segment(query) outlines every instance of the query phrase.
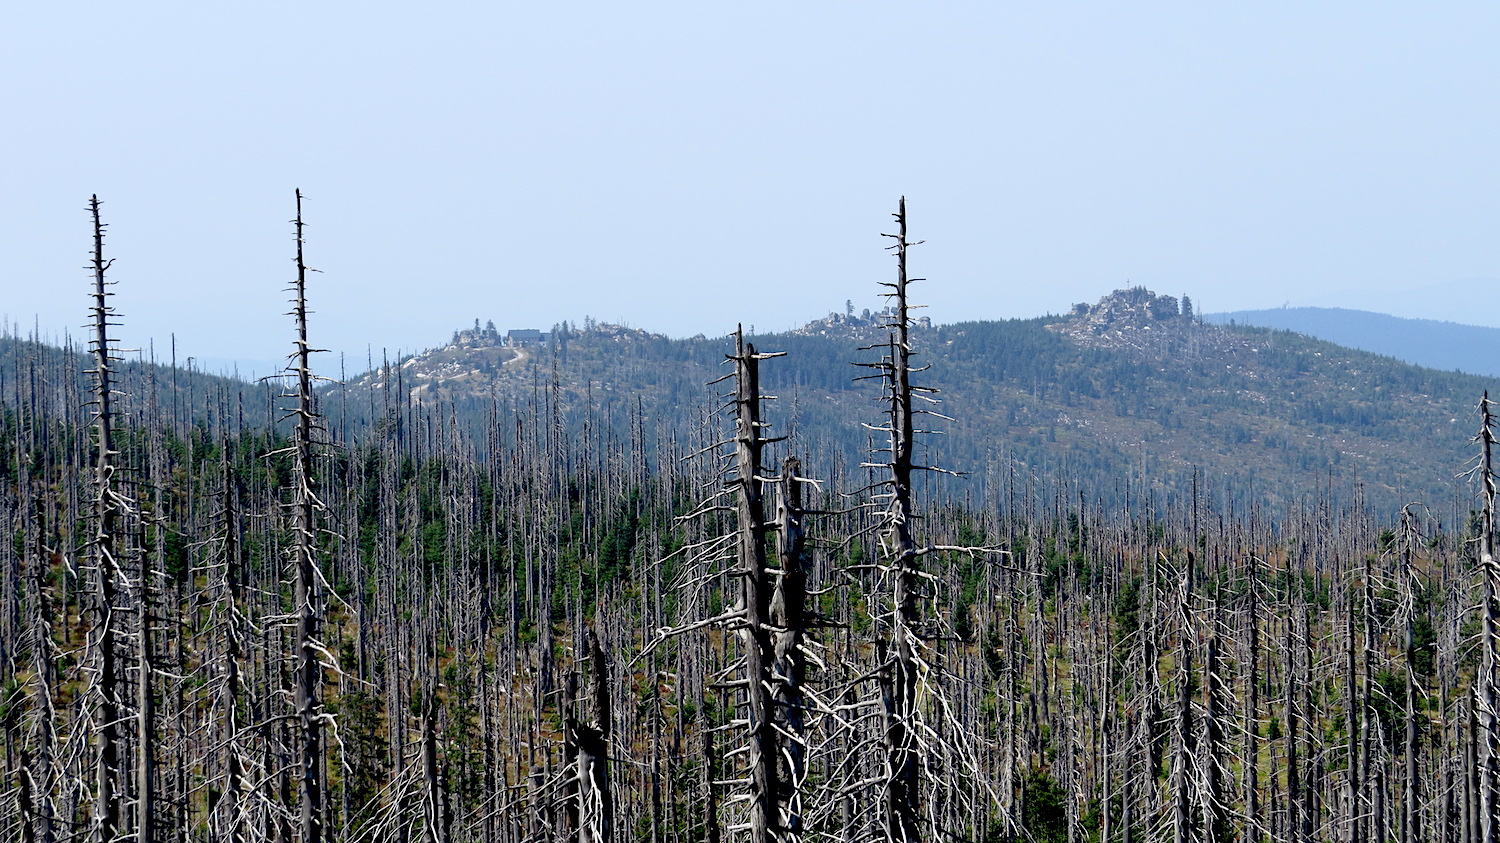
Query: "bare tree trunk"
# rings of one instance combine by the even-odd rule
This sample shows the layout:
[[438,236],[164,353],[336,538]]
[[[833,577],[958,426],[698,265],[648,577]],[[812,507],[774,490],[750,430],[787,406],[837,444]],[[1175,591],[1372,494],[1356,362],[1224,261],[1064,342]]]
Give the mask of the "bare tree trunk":
[[1283,691],[1285,695],[1286,726],[1286,802],[1287,816],[1286,831],[1290,840],[1300,843],[1307,840],[1307,820],[1303,815],[1303,807],[1306,803],[1300,771],[1298,747],[1302,726],[1296,700],[1303,690],[1297,680],[1295,654],[1297,649],[1296,634],[1292,611],[1288,613],[1286,623],[1288,634],[1285,644],[1285,667],[1283,679]]
[[139,613],[141,627],[138,633],[138,665],[139,677],[136,690],[136,747],[135,766],[137,814],[136,838],[144,843],[155,843],[155,769],[153,753],[156,742],[154,706],[151,679],[152,672],[149,628],[152,620],[147,595],[147,573],[143,568],[141,572]]
[[807,570],[803,518],[801,463],[795,456],[784,460],[779,486],[780,494],[777,528],[780,539],[780,568],[770,612],[771,625],[775,628],[775,704],[781,713],[782,735],[779,806],[784,843],[794,843],[802,835],[803,815],[801,791],[806,774],[806,729],[804,711],[806,704],[803,689],[806,659],[802,650],[804,633],[808,624],[806,614]]
[[771,682],[775,653],[769,628],[771,589],[767,572],[766,539],[767,527],[760,485],[763,446],[758,362],[764,355],[757,354],[754,345],[743,342],[743,333],[737,333],[736,363],[736,475],[734,482],[737,518],[738,566],[734,573],[740,583],[740,634],[745,662],[743,691],[746,695],[749,780],[749,828],[751,843],[770,843],[780,837],[780,811],[777,804],[781,791],[778,766],[779,742],[775,726]]
[[591,666],[589,685],[595,723],[590,725],[577,716],[570,718],[567,725],[573,746],[575,785],[577,796],[577,826],[579,843],[609,843],[613,840],[615,807],[608,763],[608,756],[612,717],[608,686],[609,676],[605,653],[595,632],[588,630],[588,649]]
[[913,843],[920,839],[920,749],[914,729],[917,714],[919,597],[917,547],[912,534],[912,488],[914,431],[910,374],[907,253],[908,245],[905,200],[902,196],[897,214],[898,234],[892,236],[898,265],[897,280],[892,284],[895,312],[891,321],[892,332],[886,362],[890,461],[889,498],[883,542],[893,575],[891,641],[879,643],[880,675],[885,722],[886,770],[882,802],[886,837],[895,843]]
[[244,573],[242,565],[239,526],[239,487],[230,459],[230,441],[226,436],[221,443],[223,483],[221,490],[221,541],[223,597],[225,616],[221,622],[223,631],[222,678],[220,705],[222,713],[225,774],[223,798],[226,802],[227,840],[233,843],[246,839],[245,821],[241,805],[247,789],[241,743],[239,713],[241,689],[239,661],[244,652],[243,632],[241,621],[244,597]]
[[1219,638],[1216,629],[1208,637],[1204,662],[1204,750],[1202,754],[1204,793],[1200,801],[1204,807],[1204,838],[1212,843],[1227,843],[1230,837],[1226,794],[1221,783],[1220,767],[1225,755],[1224,736],[1220,700],[1224,693],[1219,661]]
[[1248,632],[1245,667],[1245,702],[1244,735],[1245,749],[1243,762],[1245,781],[1244,807],[1246,819],[1245,840],[1254,842],[1264,838],[1266,825],[1261,813],[1258,782],[1260,745],[1259,739],[1260,729],[1259,720],[1260,658],[1258,590],[1259,586],[1257,562],[1252,559],[1247,586],[1248,605],[1247,610]]
[[1405,734],[1404,739],[1404,796],[1401,820],[1400,843],[1415,843],[1423,835],[1420,829],[1420,805],[1421,783],[1418,777],[1418,741],[1416,700],[1419,689],[1419,679],[1416,667],[1416,650],[1415,627],[1416,621],[1415,572],[1413,564],[1413,546],[1417,538],[1413,514],[1410,506],[1403,508],[1401,516],[1401,552],[1400,591],[1403,611],[1404,633],[1403,653],[1406,683],[1404,705]]
[[[704,843],[721,843],[721,832],[718,815],[718,802],[715,782],[719,775],[719,760],[712,731],[709,722],[705,719],[700,722],[700,728],[703,758],[703,776],[704,822],[703,837]],[[656,815],[653,810],[653,826]]]
[[295,666],[294,703],[298,734],[297,786],[300,809],[300,843],[321,843],[323,834],[324,788],[319,775],[323,752],[322,715],[319,697],[320,669],[318,657],[320,616],[318,604],[317,540],[319,501],[313,489],[312,464],[317,415],[314,406],[307,323],[306,275],[301,190],[296,191],[297,214],[295,221],[297,279],[292,292],[297,335],[290,374],[296,378],[296,406],[293,412],[293,483],[291,508],[294,534],[293,558],[294,566]]
[[1482,533],[1480,537],[1480,567],[1483,580],[1483,647],[1480,674],[1475,683],[1479,715],[1477,742],[1480,746],[1477,803],[1480,818],[1479,831],[1481,843],[1495,843],[1500,830],[1500,820],[1496,816],[1496,790],[1500,783],[1500,561],[1497,557],[1495,542],[1496,483],[1492,461],[1492,447],[1495,441],[1491,403],[1486,390],[1481,401],[1482,426],[1478,438],[1482,444],[1481,481],[1483,485]]
[[1193,812],[1193,764],[1197,751],[1191,692],[1193,668],[1193,637],[1192,609],[1190,603],[1191,573],[1185,573],[1179,610],[1183,621],[1178,657],[1179,688],[1176,718],[1176,751],[1172,763],[1173,843],[1190,843],[1199,839]]
[[92,836],[97,843],[114,843],[120,822],[121,797],[119,793],[121,680],[116,651],[116,577],[119,569],[118,548],[122,502],[114,487],[113,395],[113,356],[108,330],[114,310],[107,302],[105,272],[113,261],[103,259],[104,224],[100,220],[100,202],[95,195],[90,200],[94,234],[92,267],[94,274],[94,334],[91,351],[94,358],[95,410],[94,534],[90,554],[95,577],[95,589],[89,645],[95,661],[93,730],[95,787]]
[[56,740],[53,689],[56,685],[55,664],[55,649],[50,618],[50,603],[45,586],[46,568],[53,555],[44,546],[40,517],[41,504],[39,500],[32,505],[28,524],[31,529],[32,558],[28,574],[32,596],[30,611],[31,662],[36,686],[33,696],[34,700],[37,744],[34,764],[28,764],[26,758],[22,759],[22,769],[33,804],[38,843],[53,843],[53,826],[55,820],[53,784],[56,776],[54,749]]
[[[156,843],[157,831],[155,753],[158,741],[155,725],[155,702],[153,694],[153,624],[151,582],[155,573],[150,562],[144,554],[140,554],[141,563],[137,573],[135,604],[138,625],[134,638],[138,678],[136,686],[135,737],[135,768],[136,840],[140,843]],[[159,443],[153,441],[152,470],[151,483],[156,486],[155,509],[157,543],[159,549],[164,541],[165,522],[160,491]]]
[[1470,693],[1466,706],[1467,724],[1465,745],[1464,808],[1466,843],[1479,843],[1482,839],[1482,817],[1480,809],[1480,755],[1479,746],[1480,742],[1479,721],[1477,710],[1479,697],[1477,693]]
[[1357,650],[1355,624],[1356,605],[1352,566],[1345,578],[1344,623],[1345,641],[1345,697],[1347,804],[1346,831],[1348,843],[1359,843],[1362,839],[1362,812],[1359,806],[1361,791],[1361,783],[1359,759],[1359,740],[1362,712],[1358,692],[1358,680],[1356,672]]
[[424,781],[423,798],[423,823],[427,843],[447,843],[448,836],[442,810],[443,790],[440,774],[435,722],[436,718],[436,682],[428,692],[420,724],[421,732],[421,762]]

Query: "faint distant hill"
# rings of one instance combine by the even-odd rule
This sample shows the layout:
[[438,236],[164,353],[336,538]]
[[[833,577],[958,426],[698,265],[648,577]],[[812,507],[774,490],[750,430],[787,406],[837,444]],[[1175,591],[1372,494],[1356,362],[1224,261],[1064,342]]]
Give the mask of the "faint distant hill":
[[1500,374],[1500,329],[1425,319],[1410,319],[1372,312],[1340,308],[1288,307],[1277,309],[1241,311],[1203,315],[1203,320],[1219,324],[1236,324],[1293,331],[1347,347],[1389,356],[1413,364],[1446,371],[1458,371],[1494,377]]

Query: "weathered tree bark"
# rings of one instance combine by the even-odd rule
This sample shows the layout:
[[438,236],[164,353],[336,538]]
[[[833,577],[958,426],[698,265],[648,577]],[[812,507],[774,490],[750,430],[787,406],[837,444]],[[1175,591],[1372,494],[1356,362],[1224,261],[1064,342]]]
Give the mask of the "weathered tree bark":
[[1418,773],[1418,739],[1416,702],[1420,681],[1416,665],[1416,581],[1416,572],[1413,565],[1414,545],[1418,537],[1412,507],[1404,507],[1401,515],[1400,588],[1404,633],[1403,649],[1405,677],[1404,719],[1405,723],[1403,771],[1404,797],[1401,818],[1400,843],[1415,843],[1422,836],[1420,810],[1422,788]]
[[1297,700],[1302,691],[1296,668],[1295,653],[1297,649],[1295,625],[1291,614],[1286,618],[1287,638],[1285,645],[1285,666],[1283,678],[1283,690],[1285,697],[1286,735],[1286,802],[1287,816],[1286,831],[1290,839],[1299,843],[1307,840],[1307,820],[1302,809],[1305,803],[1299,759],[1299,744],[1302,727],[1297,704]]
[[23,753],[20,774],[24,779],[31,807],[23,812],[24,828],[36,843],[52,843],[55,818],[53,783],[56,776],[54,751],[55,743],[55,714],[52,695],[56,682],[55,667],[55,651],[50,618],[50,601],[44,583],[46,567],[52,555],[43,545],[42,531],[37,523],[39,504],[32,504],[28,522],[32,550],[28,574],[32,599],[30,609],[30,657],[35,686],[33,698],[36,743],[34,756],[28,757]]
[[1356,793],[1355,804],[1361,815],[1368,809],[1368,814],[1361,824],[1362,836],[1384,841],[1387,837],[1387,818],[1385,814],[1384,785],[1384,766],[1377,754],[1384,757],[1388,738],[1383,733],[1374,705],[1375,682],[1372,661],[1376,646],[1376,616],[1373,602],[1374,556],[1366,554],[1360,592],[1360,601],[1363,624],[1363,637],[1360,647],[1361,685],[1361,764],[1360,777],[1364,788]]
[[1244,791],[1244,808],[1246,823],[1244,839],[1253,843],[1265,838],[1266,825],[1260,811],[1259,784],[1260,726],[1259,722],[1260,658],[1258,588],[1259,590],[1258,560],[1249,561],[1249,574],[1246,588],[1247,606],[1247,629],[1246,658],[1244,662],[1245,680],[1244,752],[1242,762],[1245,780]]
[[318,422],[314,401],[308,335],[306,285],[308,268],[305,264],[301,190],[296,193],[295,239],[297,275],[293,290],[293,312],[297,334],[290,372],[296,383],[296,406],[291,412],[293,420],[293,465],[291,513],[294,536],[293,542],[295,641],[294,704],[298,735],[297,779],[300,843],[322,843],[325,787],[320,776],[323,753],[322,714],[319,693],[321,670],[318,658],[320,617],[317,564],[318,516],[321,505],[313,487],[313,448]]
[[743,679],[747,708],[746,730],[749,774],[749,832],[752,843],[770,843],[781,838],[782,823],[779,803],[783,794],[779,766],[780,742],[776,727],[772,684],[776,650],[771,638],[770,619],[772,589],[767,567],[766,534],[768,529],[761,490],[762,452],[766,443],[761,434],[759,361],[771,355],[762,355],[737,332],[735,354],[731,357],[736,367],[735,498],[736,502],[738,563],[733,575],[739,580],[739,631],[745,663]]
[[806,605],[808,571],[802,521],[804,514],[799,459],[794,456],[785,458],[780,479],[777,530],[780,539],[779,556],[780,569],[770,610],[770,622],[775,631],[774,702],[780,714],[782,744],[778,777],[782,789],[777,798],[784,843],[795,843],[802,834],[803,814],[801,789],[806,776],[806,737],[804,679],[806,668],[802,642],[808,625]]
[[230,460],[230,441],[226,436],[221,443],[221,470],[222,474],[220,524],[220,544],[223,612],[220,701],[224,762],[224,793],[227,840],[233,843],[246,839],[246,825],[242,802],[247,789],[239,720],[241,690],[240,661],[244,654],[242,615],[244,600],[244,575],[239,526],[239,485]]
[[1311,840],[1323,823],[1323,794],[1327,780],[1321,734],[1315,725],[1321,721],[1321,713],[1317,705],[1318,677],[1316,670],[1320,660],[1315,650],[1314,631],[1310,606],[1304,602],[1302,609],[1303,676],[1299,683],[1303,696],[1301,738],[1304,742],[1307,765],[1303,773],[1302,839]]
[[912,489],[914,432],[910,362],[907,253],[908,248],[905,197],[901,198],[897,215],[898,233],[891,236],[898,266],[896,282],[889,284],[894,305],[887,359],[883,364],[887,381],[889,453],[888,503],[882,540],[893,583],[890,641],[880,642],[880,679],[884,712],[885,780],[883,786],[883,821],[887,839],[896,843],[913,843],[921,839],[919,824],[921,794],[919,776],[921,751],[914,729],[917,712],[919,608],[919,574],[916,545],[912,531],[913,510]]
[[594,723],[587,723],[578,714],[568,718],[566,725],[573,758],[574,782],[572,786],[576,798],[575,825],[580,843],[608,843],[613,840],[615,805],[608,763],[608,757],[612,715],[608,686],[609,677],[606,656],[595,631],[588,630],[588,648],[590,663],[589,695],[592,701]]
[[1228,803],[1220,772],[1226,754],[1220,701],[1225,692],[1219,658],[1220,640],[1216,630],[1209,635],[1205,648],[1203,689],[1204,709],[1204,744],[1201,762],[1204,792],[1201,798],[1203,809],[1204,839],[1213,843],[1227,843],[1231,836],[1228,819]]
[[115,475],[113,357],[108,329],[114,309],[108,304],[105,273],[114,260],[103,257],[104,227],[100,217],[100,203],[95,194],[90,201],[94,241],[91,267],[94,274],[92,355],[94,359],[95,409],[94,534],[90,549],[90,562],[94,575],[94,599],[91,611],[89,646],[96,670],[92,678],[95,726],[93,730],[95,787],[91,834],[98,843],[113,843],[117,836],[121,819],[120,768],[121,677],[116,651],[116,612],[121,499],[113,484]]
[[718,799],[716,782],[719,776],[719,758],[715,745],[714,732],[705,718],[699,725],[701,740],[703,767],[702,793],[704,802],[704,820],[703,837],[704,843],[720,843],[722,834],[718,814]]
[[1194,775],[1192,771],[1197,752],[1197,745],[1191,692],[1193,668],[1193,638],[1192,609],[1189,603],[1190,574],[1185,574],[1180,610],[1184,624],[1177,653],[1178,661],[1178,702],[1176,716],[1175,752],[1172,762],[1171,796],[1173,807],[1173,843],[1191,843],[1199,839],[1193,809]]
[[[32,674],[31,706],[35,741],[31,754],[23,753],[19,773],[26,778],[32,809],[23,819],[35,840],[51,843],[54,823],[55,735],[55,713],[52,694],[56,683],[55,643],[52,632],[52,602],[45,584],[47,569],[53,556],[45,545],[43,524],[45,516],[40,494],[32,489],[27,474],[18,472],[23,480],[18,502],[26,507],[24,531],[28,558],[24,573],[30,595],[27,616],[28,659]],[[18,443],[16,454],[24,453]]]
[[576,773],[578,757],[578,736],[575,724],[579,722],[575,710],[578,703],[578,675],[575,669],[566,674],[559,710],[563,728],[563,748],[562,763],[565,771],[559,783],[561,810],[568,841],[575,841],[579,839],[580,788],[582,783]]
[[1359,757],[1359,740],[1362,715],[1356,670],[1358,649],[1355,625],[1356,605],[1352,565],[1345,577],[1344,624],[1345,644],[1344,697],[1346,736],[1345,757],[1347,782],[1346,803],[1346,840],[1355,843],[1362,840],[1362,810],[1360,806],[1361,784]]
[[[137,626],[133,639],[137,671],[135,725],[135,839],[141,843],[156,843],[158,829],[156,771],[156,753],[159,737],[156,728],[155,698],[153,691],[153,661],[155,657],[153,635],[152,581],[156,574],[144,553],[136,553],[141,561],[137,570],[134,597]],[[159,561],[164,540],[165,522],[161,489],[163,483],[159,439],[153,435],[149,484],[155,487],[154,511]],[[155,406],[155,391],[153,387],[149,404]],[[170,813],[162,824],[170,829]]]
[[424,783],[423,794],[423,823],[425,834],[425,843],[448,843],[448,831],[442,806],[445,794],[440,771],[439,752],[436,731],[436,719],[435,682],[434,687],[428,693],[420,723],[421,735],[421,760]]
[[1480,795],[1481,782],[1480,769],[1481,764],[1479,718],[1477,712],[1479,697],[1477,689],[1466,700],[1467,728],[1465,738],[1464,812],[1466,837],[1464,843],[1481,843],[1483,821],[1480,806],[1481,802]]
[[[727,572],[733,581],[734,608],[715,617],[662,631],[667,637],[707,625],[731,630],[739,640],[739,658],[731,667],[733,678],[725,687],[735,688],[742,711],[731,725],[743,741],[729,756],[743,755],[745,791],[732,802],[744,803],[745,819],[729,828],[747,833],[752,843],[788,843],[794,783],[783,780],[787,736],[785,707],[777,707],[785,678],[781,673],[786,664],[793,664],[792,678],[800,687],[799,636],[791,640],[792,651],[783,652],[788,628],[779,624],[787,610],[780,587],[799,583],[794,572],[791,582],[772,582],[774,572],[770,568],[766,541],[768,532],[778,526],[767,522],[762,486],[768,479],[762,473],[764,447],[777,439],[763,437],[759,361],[784,355],[759,352],[737,330],[735,353],[726,356],[734,364],[732,400],[735,426],[732,473],[721,496],[731,497],[734,505],[705,505],[698,515],[731,509],[735,514],[734,531],[723,537],[723,546],[734,546],[734,567]],[[798,525],[791,536],[800,555],[800,529]],[[791,600],[800,624],[800,594]],[[702,452],[718,450],[713,444]]]
[[1492,405],[1486,390],[1481,401],[1482,426],[1478,438],[1482,445],[1480,476],[1482,485],[1482,518],[1480,542],[1480,571],[1482,579],[1483,646],[1479,677],[1474,682],[1478,713],[1479,772],[1477,786],[1480,842],[1495,843],[1500,831],[1500,820],[1497,816],[1497,789],[1500,785],[1500,560],[1496,553],[1495,520],[1497,490],[1492,460],[1492,450],[1495,440]]

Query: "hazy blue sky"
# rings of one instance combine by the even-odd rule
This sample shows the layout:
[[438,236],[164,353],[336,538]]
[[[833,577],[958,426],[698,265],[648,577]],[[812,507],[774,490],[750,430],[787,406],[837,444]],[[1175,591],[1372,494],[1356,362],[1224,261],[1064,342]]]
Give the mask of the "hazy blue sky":
[[334,3],[22,3],[8,7],[0,40],[4,167],[0,171],[0,269],[9,319],[57,335],[85,321],[87,195],[104,198],[127,344],[176,333],[181,357],[270,359],[289,346],[282,289],[290,277],[292,188],[307,193],[315,340],[363,361],[366,347],[420,350],[480,316],[506,329],[594,317],[678,335],[726,333],[737,321],[780,330],[854,303],[875,306],[875,282],[890,277],[881,237],[899,194],[910,197],[917,274],[933,279],[920,294],[936,321],[1039,315],[1135,282],[1221,310],[1300,304],[1345,305],[1500,326],[1493,304],[1471,298],[1500,275],[1500,5],[1490,2],[1031,3]]

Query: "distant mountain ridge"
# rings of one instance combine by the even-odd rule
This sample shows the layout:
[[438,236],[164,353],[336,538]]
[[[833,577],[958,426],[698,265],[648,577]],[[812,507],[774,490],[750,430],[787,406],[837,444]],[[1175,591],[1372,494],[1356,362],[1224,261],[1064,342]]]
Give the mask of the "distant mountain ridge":
[[[1475,407],[1483,390],[1500,391],[1494,379],[1410,364],[1285,330],[1198,321],[1173,299],[1138,288],[1117,292],[1060,317],[913,327],[918,383],[942,390],[940,435],[921,439],[923,463],[966,473],[953,492],[990,506],[1042,505],[1032,497],[1059,479],[1098,506],[1133,506],[1145,494],[1177,507],[1197,491],[1237,511],[1264,505],[1276,512],[1318,496],[1359,496],[1385,514],[1416,500],[1459,515],[1472,506],[1472,490],[1457,478],[1474,456]],[[502,457],[519,441],[518,429],[542,427],[588,445],[574,448],[558,437],[560,459],[580,462],[596,452],[615,462],[634,452],[665,462],[708,446],[723,433],[712,412],[724,402],[710,382],[723,374],[728,337],[673,339],[643,330],[590,322],[546,331],[458,330],[448,344],[321,388],[321,403],[334,439],[344,443],[389,435],[434,437],[439,430],[463,429],[476,451]],[[862,478],[880,411],[878,384],[853,380],[886,342],[881,314],[837,313],[789,332],[751,337],[759,350],[788,352],[761,368],[764,388],[781,398],[766,409],[770,435],[785,436],[811,472],[834,481]],[[128,427],[165,416],[184,426],[261,425],[279,402],[274,386],[131,362],[122,368],[120,409]],[[89,361],[78,353],[7,337],[0,340],[0,411],[83,418]],[[1386,318],[1435,328],[1444,345],[1467,326]]]
[[[931,464],[968,473],[961,492],[992,503],[1013,500],[1030,478],[1063,478],[1107,505],[1119,505],[1144,492],[1179,501],[1194,488],[1237,507],[1267,505],[1280,509],[1316,494],[1350,495],[1357,486],[1368,503],[1387,512],[1413,500],[1467,506],[1468,493],[1455,479],[1472,457],[1473,407],[1494,382],[1482,377],[1421,367],[1286,331],[1198,321],[1173,298],[1137,288],[1117,291],[1094,305],[1077,305],[1069,315],[1023,320],[915,326],[912,339],[922,384],[942,390],[943,435],[923,440]],[[710,408],[722,404],[705,384],[722,375],[728,338],[675,339],[621,326],[593,324],[583,328],[560,326],[543,341],[520,344],[498,334],[460,332],[451,343],[330,387],[329,404],[364,409],[389,417],[410,406],[468,427],[473,438],[504,451],[508,425],[545,423],[619,443],[642,437],[660,442],[712,441]],[[878,421],[878,386],[852,381],[885,338],[878,317],[843,313],[785,333],[751,337],[759,350],[788,352],[762,368],[762,384],[783,399],[767,410],[772,435],[790,434],[805,464],[822,466],[823,476],[843,476],[868,459],[871,421]]]
[[1388,356],[1413,364],[1446,371],[1457,371],[1500,378],[1500,329],[1427,319],[1413,319],[1354,309],[1313,307],[1287,307],[1275,309],[1238,311],[1203,315],[1203,320],[1218,324],[1237,324],[1293,331],[1343,346]]

